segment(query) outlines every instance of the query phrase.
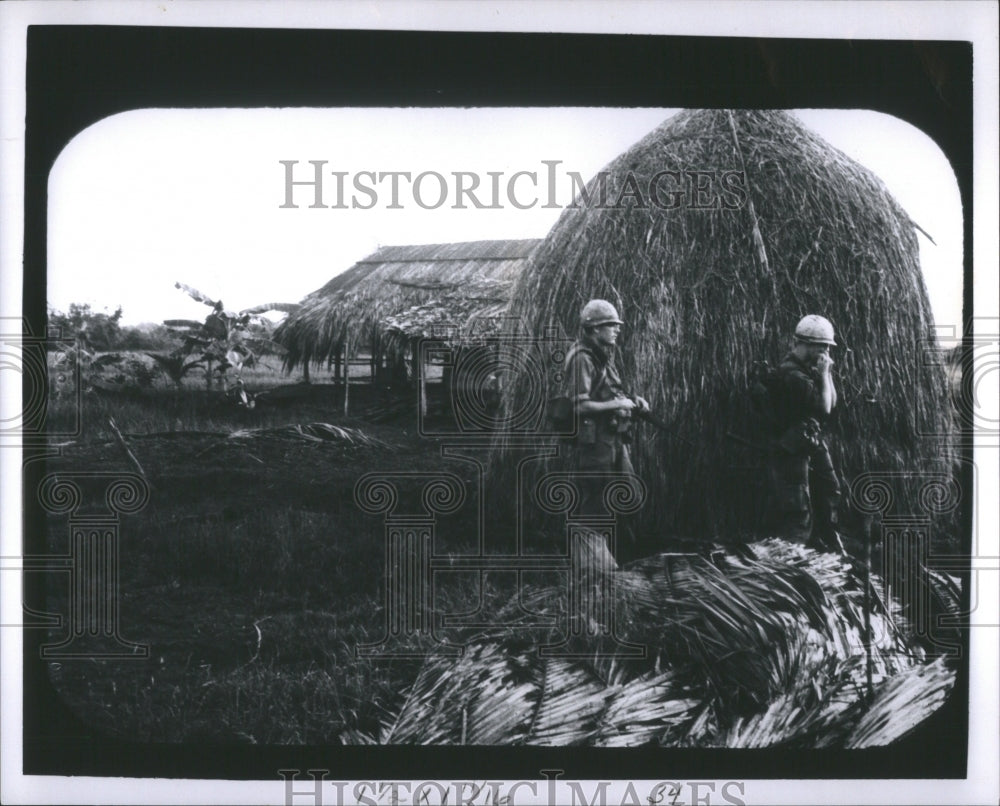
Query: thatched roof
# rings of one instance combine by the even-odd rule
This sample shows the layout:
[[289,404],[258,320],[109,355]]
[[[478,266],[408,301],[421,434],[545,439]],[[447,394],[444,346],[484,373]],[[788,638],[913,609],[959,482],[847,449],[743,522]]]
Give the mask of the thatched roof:
[[378,340],[387,331],[410,339],[429,334],[433,326],[462,325],[472,316],[501,310],[506,304],[511,287],[540,241],[534,239],[382,247],[306,297],[299,311],[289,316],[275,332],[275,339],[289,350],[285,365],[293,369],[298,363],[327,361],[344,348]]
[[[633,448],[634,465],[651,490],[641,515],[644,535],[731,536],[760,527],[766,498],[765,455],[749,443],[765,441],[746,392],[756,361],[777,364],[788,349],[795,324],[804,313],[822,314],[836,325],[838,345],[833,355],[841,400],[829,426],[833,457],[849,482],[865,471],[889,473],[901,514],[920,513],[921,474],[931,469],[948,471],[949,449],[934,435],[951,433],[944,370],[924,359],[923,344],[933,344],[933,321],[919,263],[916,226],[875,175],[826,143],[786,111],[686,111],[671,118],[613,161],[587,188],[593,200],[606,180],[608,205],[584,204],[566,209],[515,286],[508,313],[532,333],[559,332],[575,337],[579,310],[590,297],[615,302],[627,324],[619,341],[617,362],[625,379],[673,429],[661,436],[642,430]],[[718,171],[706,195],[695,201],[690,191],[668,210],[669,177],[660,184],[662,207],[649,202],[648,186],[663,171]],[[745,195],[726,193],[727,204],[705,202],[722,196],[721,172],[743,172]],[[509,404],[517,411],[536,379],[513,379]],[[501,450],[493,467],[501,484],[513,477],[515,461]]]
[[384,346],[390,353],[400,353],[410,342],[431,337],[455,343],[478,343],[500,335],[514,280],[487,278],[477,278],[451,289],[440,292],[429,300],[384,317],[379,324]]

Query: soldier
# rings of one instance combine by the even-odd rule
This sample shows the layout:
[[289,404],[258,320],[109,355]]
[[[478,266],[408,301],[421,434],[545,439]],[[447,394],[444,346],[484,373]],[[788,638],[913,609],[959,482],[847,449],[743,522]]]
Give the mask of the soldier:
[[614,365],[614,351],[622,324],[614,305],[604,300],[594,299],[585,304],[580,315],[580,336],[565,358],[566,394],[577,416],[577,435],[569,449],[571,466],[585,474],[580,477],[578,487],[581,497],[580,512],[597,515],[605,511],[601,498],[606,480],[597,474],[633,474],[628,447],[632,410],[649,412],[649,404],[641,397],[631,397],[623,390],[620,377]]
[[778,435],[771,470],[782,530],[786,537],[825,550],[843,550],[837,530],[837,512],[841,489],[821,428],[837,404],[837,394],[832,373],[831,347],[836,346],[833,326],[825,317],[810,314],[802,318],[796,327],[793,348],[785,357],[776,371],[773,406]]

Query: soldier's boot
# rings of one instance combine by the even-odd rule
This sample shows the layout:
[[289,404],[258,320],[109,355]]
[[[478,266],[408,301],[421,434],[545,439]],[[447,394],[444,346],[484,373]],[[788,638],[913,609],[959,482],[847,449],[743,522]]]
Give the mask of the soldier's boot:
[[847,554],[839,531],[835,527],[829,526],[825,528],[814,530],[810,536],[806,544],[808,547],[826,553],[835,553],[843,555]]
[[808,456],[777,451],[773,457],[770,470],[776,526],[778,534],[786,540],[805,544],[809,537],[811,521],[810,513],[809,464]]
[[787,511],[783,513],[782,521],[780,532],[782,537],[792,542],[796,542],[805,545],[809,541],[811,532],[810,527],[811,518],[808,509],[804,511]]
[[835,553],[846,555],[846,551],[838,527],[837,505],[839,501],[839,496],[835,497],[823,497],[816,500],[814,511],[814,521],[807,545],[819,551]]

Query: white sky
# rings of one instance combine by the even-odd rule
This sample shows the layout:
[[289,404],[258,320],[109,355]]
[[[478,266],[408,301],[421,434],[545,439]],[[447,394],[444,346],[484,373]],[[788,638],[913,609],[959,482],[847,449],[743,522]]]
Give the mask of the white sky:
[[[177,280],[196,287],[235,310],[266,302],[295,302],[381,245],[544,237],[561,211],[545,207],[544,160],[558,160],[558,203],[570,202],[568,170],[588,179],[676,110],[658,109],[557,108],[553,109],[395,109],[290,109],[140,110],[110,117],[81,132],[63,151],[50,174],[48,304],[65,311],[71,302],[88,303],[97,311],[123,306],[125,324],[204,316],[206,309],[172,287]],[[947,161],[934,143],[919,130],[889,115],[864,111],[804,110],[796,113],[808,127],[879,175],[914,220],[934,237],[937,247],[920,236],[922,265],[938,325],[961,323],[962,225],[958,188]],[[413,202],[408,182],[401,180],[400,209],[390,209],[389,179],[379,185],[379,203],[372,209],[310,209],[312,188],[295,189],[296,209],[284,209],[284,170],[278,160],[298,160],[296,178],[312,178],[311,160],[325,160],[324,202],[334,204],[337,189],[331,171],[348,171],[344,196],[350,204],[352,176],[360,171],[473,172],[483,177],[479,198],[489,201],[487,171],[504,172],[503,183],[516,171],[536,171],[541,189],[535,192],[525,178],[517,185],[524,202],[541,197],[533,210],[515,210],[502,195],[503,209],[450,209],[452,202],[428,211]],[[422,187],[425,203],[434,204],[438,185],[432,178]]]

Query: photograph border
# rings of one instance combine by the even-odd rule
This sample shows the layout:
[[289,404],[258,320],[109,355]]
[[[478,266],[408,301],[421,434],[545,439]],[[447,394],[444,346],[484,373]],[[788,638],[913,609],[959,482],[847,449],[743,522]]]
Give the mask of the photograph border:
[[[973,60],[980,57],[971,41],[696,36],[668,34],[493,32],[258,27],[56,24],[49,22],[27,27],[25,62],[23,333],[38,336],[46,326],[47,174],[64,147],[77,133],[107,116],[132,109],[285,106],[604,106],[873,109],[906,120],[935,140],[954,167],[965,213],[964,318],[967,328],[980,311],[982,288],[974,299],[973,265],[974,141],[981,111],[973,101]],[[297,769],[329,769],[329,778],[385,780],[455,779],[483,766],[494,779],[538,778],[540,770],[562,770],[567,778],[657,779],[667,770],[683,770],[683,778],[730,779],[795,778],[965,778],[967,746],[950,736],[930,746],[926,740],[946,726],[963,736],[968,726],[969,673],[963,669],[950,703],[914,735],[888,748],[860,751],[597,750],[584,748],[355,748],[347,747],[227,748],[210,760],[202,746],[141,745],[96,740],[51,691],[37,652],[43,633],[28,629],[23,632],[24,731],[23,758],[25,774],[255,780],[262,770]],[[43,471],[44,446],[23,439],[24,492],[36,489]],[[24,556],[43,554],[40,507],[25,506]],[[25,599],[38,592],[39,575],[25,574]],[[971,501],[965,513],[967,535],[973,528]],[[25,379],[23,406],[32,398]],[[972,484],[970,460],[963,483]]]

